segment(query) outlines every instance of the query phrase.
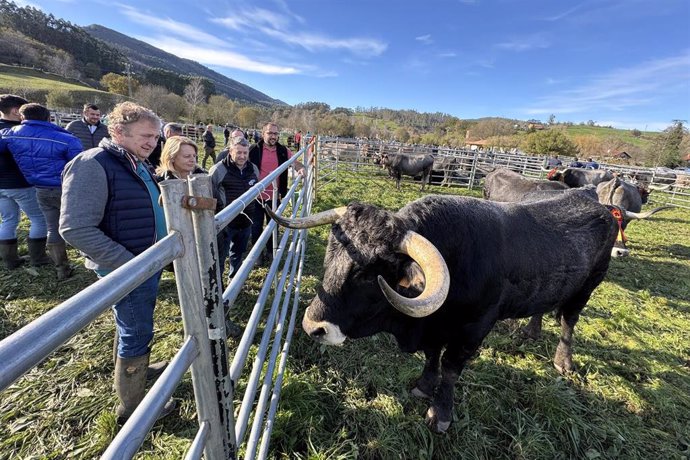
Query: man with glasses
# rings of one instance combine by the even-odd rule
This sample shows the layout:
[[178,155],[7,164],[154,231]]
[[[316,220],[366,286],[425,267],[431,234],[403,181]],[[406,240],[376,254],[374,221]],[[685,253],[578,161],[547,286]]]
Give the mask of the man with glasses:
[[[278,142],[280,130],[278,125],[274,123],[267,123],[262,130],[263,138],[253,145],[249,151],[249,160],[259,168],[260,175],[259,180],[263,179],[292,157],[292,151]],[[252,240],[255,245],[263,230],[264,220],[269,219],[262,206],[256,206],[252,220]],[[278,177],[278,201],[287,194],[288,175],[286,170]],[[272,206],[273,187],[271,183],[258,197],[269,206]],[[267,262],[272,251],[272,239],[269,239],[265,252],[262,258],[263,263]],[[297,161],[292,165],[299,175],[304,177],[306,171],[303,164]]]

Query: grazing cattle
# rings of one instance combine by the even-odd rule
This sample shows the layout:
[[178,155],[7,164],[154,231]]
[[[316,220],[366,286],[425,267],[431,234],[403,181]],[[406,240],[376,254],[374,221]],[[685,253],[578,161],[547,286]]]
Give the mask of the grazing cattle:
[[381,164],[388,169],[389,173],[396,181],[396,187],[399,191],[402,174],[414,177],[421,174],[422,178],[420,190],[424,190],[425,186],[428,182],[435,158],[431,155],[410,155],[391,153],[382,155]]
[[531,180],[514,171],[504,168],[499,168],[486,175],[484,182],[484,198],[500,202],[518,202],[524,199],[526,195],[536,191],[551,190],[565,190],[569,188],[565,183],[546,180]]
[[395,213],[372,205],[356,203],[301,219],[289,219],[273,216],[281,225],[293,228],[305,228],[332,223],[324,264],[325,271],[322,283],[303,317],[302,328],[314,339],[322,344],[340,345],[348,338],[359,338],[385,332],[393,334],[402,350],[408,352],[423,351],[427,362],[411,394],[432,400],[426,415],[427,424],[435,431],[444,432],[451,424],[455,384],[463,369],[497,321],[508,318],[528,317],[554,310],[560,319],[561,337],[555,352],[554,365],[561,373],[573,370],[571,342],[574,327],[592,292],[604,278],[610,262],[610,251],[618,231],[615,220],[604,206],[575,190],[567,190],[553,198],[525,203],[497,203],[469,197],[429,195],[410,203]]
[[563,170],[553,169],[547,174],[547,179],[554,181],[560,181],[572,188],[581,187],[587,185],[596,185],[602,182],[615,178],[612,172],[608,170],[592,170],[576,168],[567,168]]
[[626,218],[623,224],[623,230],[626,226],[630,219],[645,219],[662,210],[674,208],[671,206],[661,206],[641,214],[642,204],[647,203],[648,197],[650,192],[646,188],[628,183],[616,177],[608,181],[599,183],[596,190],[599,202],[605,205],[613,205],[624,209]]

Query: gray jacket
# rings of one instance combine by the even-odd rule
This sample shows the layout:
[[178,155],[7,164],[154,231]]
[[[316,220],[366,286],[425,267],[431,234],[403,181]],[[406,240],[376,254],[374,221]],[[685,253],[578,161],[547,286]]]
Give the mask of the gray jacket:
[[83,119],[70,122],[65,129],[78,137],[82,145],[84,151],[93,148],[98,147],[100,140],[106,137],[110,137],[108,131],[107,126],[99,122],[96,129],[93,134],[90,131],[87,123]]

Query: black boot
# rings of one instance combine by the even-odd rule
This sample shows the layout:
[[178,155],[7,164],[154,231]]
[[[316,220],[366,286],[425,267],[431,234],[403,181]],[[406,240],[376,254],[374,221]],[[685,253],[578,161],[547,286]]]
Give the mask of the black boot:
[[56,266],[57,280],[63,280],[69,278],[73,274],[73,269],[69,263],[65,243],[51,243],[47,245],[50,256]]
[[51,264],[51,260],[46,253],[46,246],[47,238],[28,238],[27,241],[30,263],[33,266],[42,266]]
[[[146,374],[150,355],[148,354],[139,357],[129,358],[122,358],[118,357],[115,366],[115,389],[120,402],[116,409],[117,421],[120,424],[124,424],[131,415],[142,400],[145,394]],[[175,401],[171,399],[166,404],[159,415],[158,419],[162,418],[170,414],[175,408]]]
[[12,270],[18,267],[24,263],[23,259],[18,257],[17,246],[17,239],[13,239],[11,240],[0,240],[0,257],[3,261],[5,266],[7,270]]

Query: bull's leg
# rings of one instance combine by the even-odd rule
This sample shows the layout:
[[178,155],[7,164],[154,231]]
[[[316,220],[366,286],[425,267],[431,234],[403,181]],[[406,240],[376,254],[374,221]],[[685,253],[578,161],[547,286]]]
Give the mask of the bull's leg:
[[411,393],[416,397],[428,399],[432,399],[441,377],[440,370],[441,347],[431,349],[425,349],[424,351],[426,359],[424,369],[421,376],[416,382],[416,384]]
[[465,325],[458,333],[458,337],[462,337],[462,342],[449,344],[444,353],[441,362],[441,379],[432,403],[426,414],[426,423],[434,431],[442,433],[448,429],[452,421],[455,385],[463,369],[468,361],[475,353],[495,322],[487,320],[483,323],[476,323]]
[[533,340],[537,340],[541,337],[542,325],[542,320],[543,314],[536,314],[531,317],[528,324],[522,328],[522,332],[529,338]]
[[578,322],[580,309],[576,311],[568,313],[563,313],[560,318],[561,326],[561,334],[554,358],[554,367],[561,373],[573,372],[574,368],[572,361],[572,343],[574,326]]

